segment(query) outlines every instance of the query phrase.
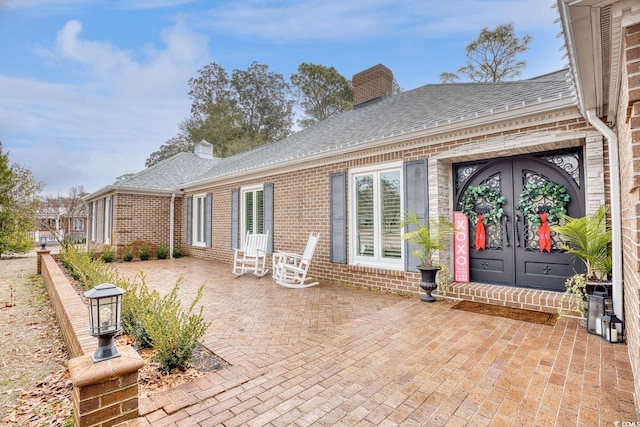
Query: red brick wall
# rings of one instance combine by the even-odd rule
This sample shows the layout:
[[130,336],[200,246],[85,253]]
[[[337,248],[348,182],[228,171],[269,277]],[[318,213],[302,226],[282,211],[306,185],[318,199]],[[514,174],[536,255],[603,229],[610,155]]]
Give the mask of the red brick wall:
[[[636,396],[640,396],[640,367],[637,362],[640,358],[640,196],[640,24],[627,29],[625,44],[626,66],[623,70],[617,125],[617,132],[619,140],[619,161],[620,165],[623,266],[624,306],[628,349],[634,372]],[[640,413],[640,407],[636,398],[637,412]]]
[[117,248],[117,258],[121,257],[125,245],[140,241],[150,242],[152,257],[155,253],[155,248],[159,245],[169,246],[169,237],[170,225],[169,221],[171,196],[167,195],[158,196],[135,194],[118,193],[114,198],[114,218],[112,246]]
[[[213,214],[212,248],[191,247],[184,245],[185,253],[198,257],[232,263],[233,253],[230,249],[230,205],[232,189],[253,184],[274,183],[274,251],[303,251],[309,232],[320,232],[321,236],[309,273],[313,277],[332,282],[340,281],[375,287],[420,293],[418,273],[329,263],[329,231],[330,224],[329,211],[329,176],[335,172],[348,172],[349,168],[397,160],[411,160],[428,157],[468,143],[477,143],[503,135],[524,134],[541,131],[550,132],[580,130],[591,130],[583,119],[572,119],[543,126],[537,125],[512,131],[499,132],[482,137],[462,139],[454,142],[427,145],[409,150],[398,149],[394,152],[370,156],[352,161],[337,161],[333,164],[274,175],[258,180],[248,180],[238,184],[215,187],[185,195],[201,194],[205,192],[212,192]],[[183,219],[186,214],[186,203],[181,203],[180,214]],[[177,238],[184,243],[184,222]]]
[[391,71],[381,63],[375,66],[354,75],[352,81],[353,87],[354,105],[356,105],[385,95],[392,96],[393,75]]

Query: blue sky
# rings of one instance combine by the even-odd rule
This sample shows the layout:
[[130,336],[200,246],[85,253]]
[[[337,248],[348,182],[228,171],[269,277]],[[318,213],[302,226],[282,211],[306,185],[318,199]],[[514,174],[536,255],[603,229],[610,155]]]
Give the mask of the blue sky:
[[178,124],[189,115],[188,81],[205,65],[215,61],[228,71],[247,68],[253,61],[268,65],[270,70],[281,74],[288,80],[302,61],[334,67],[349,80],[356,73],[382,62],[388,67],[404,91],[439,81],[441,71],[454,71],[465,64],[465,48],[484,27],[492,29],[501,24],[513,22],[518,36],[533,36],[529,51],[520,58],[528,62],[523,79],[565,68],[557,13],[550,0],[233,0],[0,0],[0,140],[11,161],[29,166],[35,177],[45,183],[44,193],[65,195],[70,187],[81,185],[90,193],[112,183],[118,175],[143,170],[146,157],[178,132]]

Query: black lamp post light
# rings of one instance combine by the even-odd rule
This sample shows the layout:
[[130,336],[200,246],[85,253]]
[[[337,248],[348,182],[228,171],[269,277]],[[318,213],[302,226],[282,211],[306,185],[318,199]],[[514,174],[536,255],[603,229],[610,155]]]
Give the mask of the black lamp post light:
[[92,357],[93,362],[98,362],[121,356],[115,346],[113,336],[122,329],[121,322],[121,315],[123,295],[126,291],[110,283],[103,283],[91,289],[84,294],[89,301],[90,335],[98,337],[98,347]]
[[47,237],[45,235],[41,235],[40,238],[41,250],[45,250],[46,248]]

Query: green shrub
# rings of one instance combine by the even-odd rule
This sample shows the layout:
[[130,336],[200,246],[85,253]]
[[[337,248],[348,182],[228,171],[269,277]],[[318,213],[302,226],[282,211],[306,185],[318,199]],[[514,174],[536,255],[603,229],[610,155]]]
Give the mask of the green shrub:
[[169,249],[168,247],[163,245],[159,245],[156,249],[156,255],[157,259],[167,259],[169,255]]
[[159,302],[160,298],[159,293],[150,291],[145,282],[145,277],[141,271],[132,282],[125,281],[121,282],[121,287],[127,291],[123,298],[122,313],[122,325],[125,332],[134,338],[136,347],[143,348],[147,348],[152,347],[152,343],[148,333],[146,323],[148,318],[153,311],[159,308]]
[[115,259],[115,252],[113,248],[109,246],[105,246],[103,250],[100,258],[106,263],[110,263],[114,261]]
[[131,245],[127,245],[124,247],[123,254],[123,260],[127,262],[128,262],[132,261],[133,257],[133,249]]
[[165,296],[159,300],[159,309],[152,311],[147,318],[147,329],[156,353],[154,357],[164,371],[170,371],[176,368],[185,369],[193,356],[193,352],[198,344],[198,340],[203,336],[208,326],[202,316],[203,307],[201,306],[198,313],[194,313],[195,306],[202,297],[204,284],[199,287],[197,294],[186,313],[182,309],[178,294],[179,287],[182,282],[182,276],[176,283],[171,293]]
[[149,260],[150,256],[150,248],[148,244],[143,242],[140,246],[139,250],[139,254],[140,260],[144,261]]
[[62,263],[76,280],[79,280],[85,289],[90,289],[101,283],[117,283],[119,279],[118,274],[114,267],[99,260],[94,260],[93,254],[84,250],[80,250],[73,245],[66,245],[62,247],[61,258]]
[[174,247],[173,252],[173,258],[181,258],[182,256],[182,254],[180,248],[176,247]]

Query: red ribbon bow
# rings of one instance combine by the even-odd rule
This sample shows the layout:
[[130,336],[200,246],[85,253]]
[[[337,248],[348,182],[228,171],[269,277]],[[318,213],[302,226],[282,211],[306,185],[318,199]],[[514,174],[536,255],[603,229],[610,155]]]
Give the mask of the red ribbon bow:
[[538,233],[540,252],[542,252],[545,250],[550,253],[551,251],[551,240],[549,224],[547,222],[547,213],[540,213],[539,215],[541,223],[538,229]]
[[484,215],[478,215],[477,219],[475,237],[475,243],[476,251],[483,250],[485,249],[486,234],[485,227],[483,221]]

